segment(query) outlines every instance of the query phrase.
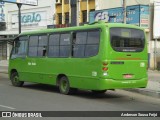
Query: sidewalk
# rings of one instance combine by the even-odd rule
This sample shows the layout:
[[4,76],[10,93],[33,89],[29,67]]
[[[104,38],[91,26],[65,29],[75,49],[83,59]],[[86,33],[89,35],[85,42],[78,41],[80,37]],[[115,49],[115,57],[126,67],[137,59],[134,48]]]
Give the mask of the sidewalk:
[[[139,93],[142,94],[151,96],[160,98],[160,71],[158,71],[148,70],[148,84],[146,88],[142,88],[130,89],[123,89],[126,90]],[[8,73],[8,61],[0,61],[0,73]]]
[[152,96],[153,97],[160,98],[160,82],[157,82],[149,80],[148,83],[147,87],[145,88],[141,88],[131,89],[127,89],[127,91],[129,91],[139,93],[145,95]]
[[0,60],[0,73],[8,73],[8,61],[6,60]]
[[142,94],[148,95],[154,97],[160,98],[160,71],[158,71],[148,70],[148,84],[146,88],[142,88],[132,89],[126,89],[133,92],[136,92]]
[[0,67],[3,66],[8,67],[8,60],[0,60]]

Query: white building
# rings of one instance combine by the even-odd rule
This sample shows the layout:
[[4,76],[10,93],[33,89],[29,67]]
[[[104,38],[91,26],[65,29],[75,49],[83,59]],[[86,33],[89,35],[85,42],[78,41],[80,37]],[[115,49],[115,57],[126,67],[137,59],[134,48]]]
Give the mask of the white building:
[[[47,25],[53,25],[54,23],[55,5],[55,0],[38,0],[38,6],[36,6],[22,5],[21,10],[21,15],[22,27],[22,32],[27,31],[35,30],[38,29],[42,29],[47,28]],[[16,4],[10,3],[5,3],[5,20],[7,29],[4,31],[0,31],[0,36],[5,36],[3,35],[12,36],[17,35],[19,34],[18,27],[18,8]],[[0,51],[2,48],[5,54],[5,49],[7,53],[7,57],[3,56],[4,57],[0,56],[0,61],[3,57],[3,59],[7,58],[8,60],[11,48],[8,44],[7,47],[7,51],[5,47],[1,48],[0,47]],[[2,45],[5,46],[7,45]]]

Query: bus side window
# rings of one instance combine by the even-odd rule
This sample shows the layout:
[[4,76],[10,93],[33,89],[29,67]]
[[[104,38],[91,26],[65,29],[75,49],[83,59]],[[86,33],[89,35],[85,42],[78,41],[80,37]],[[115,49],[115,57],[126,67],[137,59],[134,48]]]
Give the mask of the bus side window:
[[98,30],[94,30],[92,31],[88,31],[87,42],[85,50],[85,57],[90,57],[94,56],[98,54],[99,47],[100,37],[100,31]]
[[43,36],[39,36],[38,49],[38,56],[41,57],[45,57],[46,55],[47,50],[47,46],[48,36],[46,35],[41,35]]
[[38,36],[30,36],[29,43],[29,49],[28,56],[32,57],[36,57],[38,53]]
[[12,50],[11,59],[17,58],[20,57],[26,57],[27,51],[27,43],[28,37],[26,36],[22,36],[24,37],[20,37],[15,40],[15,45]]
[[31,57],[38,57],[36,56],[41,57],[45,57],[47,52],[47,48],[48,36],[46,35],[42,35],[38,36],[30,36],[29,45],[29,51],[28,55]]
[[72,50],[72,56],[75,58],[83,58],[84,56],[85,47],[87,39],[87,32],[77,32],[73,33]]
[[70,33],[62,33],[60,37],[60,57],[69,57],[70,55],[70,51],[71,47],[70,44],[71,46]]
[[51,57],[59,57],[60,49],[60,43],[59,38],[60,40],[60,34],[56,34],[58,33],[51,35],[49,37],[49,47],[48,56]]

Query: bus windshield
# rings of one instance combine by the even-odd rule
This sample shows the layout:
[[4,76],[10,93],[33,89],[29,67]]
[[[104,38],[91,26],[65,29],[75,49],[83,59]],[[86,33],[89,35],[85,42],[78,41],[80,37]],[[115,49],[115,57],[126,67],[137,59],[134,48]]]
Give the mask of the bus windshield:
[[144,32],[143,30],[128,28],[112,28],[111,27],[110,32],[111,45],[114,50],[118,52],[139,52],[143,51],[145,44],[145,37]]

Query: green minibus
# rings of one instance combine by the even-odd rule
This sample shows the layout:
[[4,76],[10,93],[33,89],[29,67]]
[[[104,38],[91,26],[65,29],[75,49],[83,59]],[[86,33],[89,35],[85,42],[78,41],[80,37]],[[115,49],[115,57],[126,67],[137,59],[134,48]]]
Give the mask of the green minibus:
[[104,93],[108,90],[130,88],[145,88],[147,84],[148,79],[147,72],[148,61],[147,47],[147,43],[145,33],[143,29],[137,26],[118,23],[113,23],[95,22],[95,23],[82,26],[70,27],[66,28],[50,29],[46,29],[29,32],[25,32],[20,34],[14,41],[13,48],[10,56],[8,72],[11,81],[14,86],[22,86],[25,82],[29,82],[45,84],[54,85],[59,87],[60,93],[65,94],[69,94],[78,89],[90,90],[95,93]]

